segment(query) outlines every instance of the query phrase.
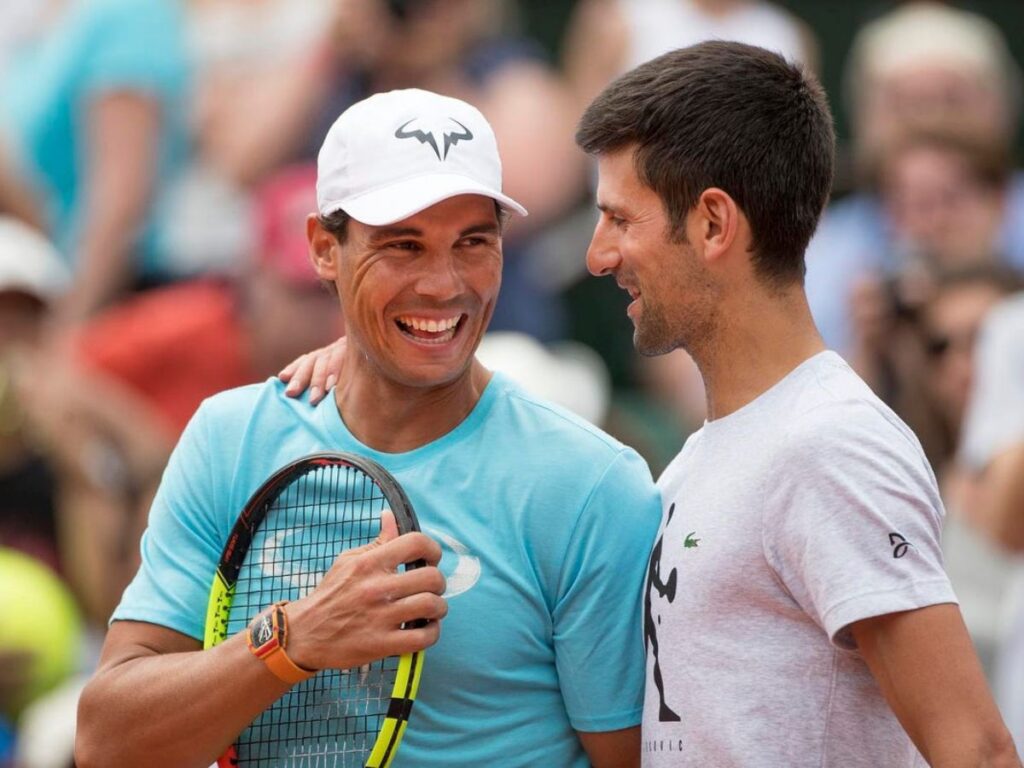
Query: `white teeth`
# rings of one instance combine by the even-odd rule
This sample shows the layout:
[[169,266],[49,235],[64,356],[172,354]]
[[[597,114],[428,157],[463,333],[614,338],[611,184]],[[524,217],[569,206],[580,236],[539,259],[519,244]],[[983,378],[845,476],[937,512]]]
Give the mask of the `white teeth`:
[[441,320],[425,319],[409,316],[402,316],[397,318],[397,321],[403,325],[418,330],[436,333],[451,330],[457,325],[461,316],[458,315],[450,318]]

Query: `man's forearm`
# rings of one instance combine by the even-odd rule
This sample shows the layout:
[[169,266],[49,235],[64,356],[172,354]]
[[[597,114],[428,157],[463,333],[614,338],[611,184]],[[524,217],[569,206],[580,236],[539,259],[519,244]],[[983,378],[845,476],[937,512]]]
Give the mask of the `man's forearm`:
[[955,729],[947,731],[941,739],[936,739],[928,745],[927,756],[929,764],[933,768],[1022,768],[1011,735],[1004,728],[994,728],[991,732],[983,734],[975,732],[958,733]]
[[212,650],[155,654],[140,649],[140,656],[104,666],[86,688],[79,703],[79,721],[76,742],[76,764],[81,768],[145,765],[150,768],[207,768],[251,721],[288,690],[289,685],[276,679],[249,651],[242,632]]

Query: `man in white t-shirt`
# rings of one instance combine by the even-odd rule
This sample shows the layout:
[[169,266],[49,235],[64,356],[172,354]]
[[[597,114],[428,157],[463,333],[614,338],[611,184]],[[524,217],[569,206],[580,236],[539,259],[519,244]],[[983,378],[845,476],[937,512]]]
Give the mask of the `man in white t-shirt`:
[[888,767],[903,766],[1020,766],[1012,741],[992,701],[941,562],[939,535],[942,507],[933,475],[916,438],[835,353],[826,350],[809,313],[803,286],[803,254],[830,191],[834,149],[832,123],[823,91],[814,79],[772,52],[736,43],[710,42],[666,54],[621,76],[587,107],[576,142],[597,159],[599,220],[587,258],[591,273],[611,275],[630,295],[637,350],[650,356],[685,347],[703,372],[709,417],[659,480],[664,507],[661,531],[648,567],[644,632],[649,654],[642,751],[644,766]]

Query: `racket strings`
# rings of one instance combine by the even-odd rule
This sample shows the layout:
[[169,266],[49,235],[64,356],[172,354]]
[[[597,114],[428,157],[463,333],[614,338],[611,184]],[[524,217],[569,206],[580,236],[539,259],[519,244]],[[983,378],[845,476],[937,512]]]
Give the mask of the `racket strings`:
[[[278,600],[297,600],[315,589],[340,552],[367,544],[378,536],[380,513],[388,504],[381,490],[369,476],[351,466],[331,464],[317,467],[288,485],[269,505],[262,525],[257,529],[238,577],[228,628],[229,635],[244,629],[259,612]],[[362,767],[373,746],[389,704],[399,659],[389,658],[352,670],[325,670],[293,688],[254,721],[236,743],[240,766],[288,766],[292,768],[335,768]]]

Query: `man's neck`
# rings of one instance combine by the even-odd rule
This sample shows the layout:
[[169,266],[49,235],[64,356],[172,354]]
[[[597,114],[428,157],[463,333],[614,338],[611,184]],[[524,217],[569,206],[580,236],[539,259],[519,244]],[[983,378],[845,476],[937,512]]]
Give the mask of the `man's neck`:
[[376,450],[392,453],[406,452],[427,444],[443,436],[459,425],[475,407],[493,374],[475,360],[467,371],[455,381],[437,387],[427,388],[406,386],[390,381],[371,369],[365,359],[359,363],[347,358],[334,393],[335,402],[348,429],[360,442]]
[[805,361],[826,348],[814,324],[803,288],[795,287],[777,295],[744,293],[741,300],[726,298],[721,305],[720,321],[712,339],[691,352],[704,378],[708,421],[729,415],[756,399]]

